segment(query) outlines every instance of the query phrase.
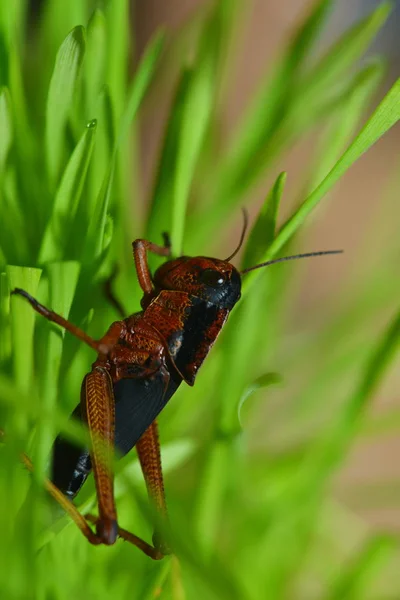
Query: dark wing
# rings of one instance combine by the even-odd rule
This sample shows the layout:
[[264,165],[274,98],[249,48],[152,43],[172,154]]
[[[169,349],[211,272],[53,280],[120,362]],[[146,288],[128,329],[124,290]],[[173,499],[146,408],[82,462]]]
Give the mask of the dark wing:
[[[51,481],[66,495],[72,500],[79,491],[92,469],[91,461],[88,448],[79,447],[59,434],[53,444],[52,453]],[[72,414],[71,418],[82,422],[81,407],[79,404]]]
[[114,384],[115,408],[115,445],[120,454],[124,455],[131,450],[142,435],[155,419],[181,384],[170,378],[167,387],[165,383],[165,376],[160,372],[150,378],[136,379],[122,379]]
[[[121,455],[124,455],[131,450],[138,440],[154,420],[180,385],[180,381],[176,382],[171,378],[167,387],[163,375],[159,374],[149,379],[123,379],[114,384],[115,408],[115,445]],[[92,469],[91,461],[88,449],[76,445],[59,435],[54,442],[52,450],[52,459],[51,480],[62,492],[72,499],[76,496]],[[79,404],[70,418],[82,421],[81,408]]]

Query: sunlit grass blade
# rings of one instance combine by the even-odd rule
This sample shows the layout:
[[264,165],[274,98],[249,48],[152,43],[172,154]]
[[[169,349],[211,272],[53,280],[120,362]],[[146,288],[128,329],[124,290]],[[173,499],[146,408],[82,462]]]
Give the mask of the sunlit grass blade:
[[104,237],[106,222],[106,217],[109,210],[113,187],[113,183],[118,153],[127,136],[131,122],[135,119],[138,110],[152,78],[163,46],[164,38],[162,34],[157,34],[150,45],[139,65],[130,88],[126,107],[119,123],[109,165],[103,181],[90,223],[85,250],[87,258],[100,256],[104,246]]
[[[243,125],[243,139],[240,135],[233,141],[226,160],[222,161],[214,197],[218,199],[218,210],[214,211],[208,220],[209,226],[213,226],[223,219],[226,212],[239,203],[242,196],[256,181],[260,172],[265,172],[287,145],[324,118],[326,114],[333,113],[336,107],[341,108],[345,100],[340,90],[346,87],[349,77],[348,72],[350,67],[366,49],[387,17],[390,7],[388,3],[382,4],[366,19],[352,28],[328,53],[324,61],[326,78],[331,71],[339,81],[339,85],[323,86],[319,87],[319,71],[304,74],[305,68],[301,61],[306,58],[313,39],[314,25],[318,25],[323,18],[329,3],[318,3],[314,13],[304,25],[299,37],[295,39],[286,57],[276,68],[276,73],[270,85],[261,94],[254,107],[251,107]],[[194,225],[193,235],[196,235],[196,244],[200,241]],[[304,52],[298,49],[304,47]]]
[[[39,40],[41,44],[41,49],[42,55],[49,54],[54,57],[68,33],[75,27],[81,25],[85,25],[90,14],[90,9],[86,2],[78,0],[72,0],[66,3],[55,0],[51,0],[44,3],[42,10],[42,17],[39,22],[41,31]],[[46,61],[45,66],[45,71],[50,68],[50,71],[45,74],[49,77],[53,66]]]
[[296,33],[286,52],[280,61],[275,67],[273,75],[264,83],[247,112],[241,126],[232,143],[222,175],[221,189],[227,192],[222,194],[223,202],[227,205],[231,193],[238,195],[238,190],[244,190],[249,172],[251,178],[256,175],[255,171],[250,169],[254,156],[259,154],[290,107],[290,103],[297,100],[290,96],[289,92],[298,78],[298,70],[308,55],[318,35],[332,5],[332,0],[318,0],[304,22]]
[[81,25],[72,30],[66,38],[58,51],[47,99],[45,149],[49,179],[54,189],[64,160],[65,144],[65,131],[72,104],[73,98],[85,51],[85,31]]
[[2,3],[0,7],[0,29],[4,34],[7,44],[10,45],[16,38],[19,42],[24,32],[24,28],[23,26],[26,13],[27,4],[26,0],[16,0],[8,5]]
[[6,160],[12,141],[13,134],[12,129],[12,119],[9,93],[6,87],[0,88],[0,129],[1,133],[0,142],[0,181],[2,176]]
[[[80,268],[79,262],[67,262],[51,263],[46,266],[49,288],[49,305],[53,311],[67,319],[69,314],[78,280]],[[43,378],[40,385],[41,399],[41,407],[47,414],[51,415],[57,400],[57,391],[65,331],[48,324],[48,331],[46,343],[46,354],[43,358]],[[36,451],[34,457],[36,477],[40,480],[45,475],[49,449],[52,441],[57,433],[54,422],[44,421],[39,424],[37,435]]]
[[89,169],[88,176],[87,195],[84,210],[86,219],[91,221],[94,213],[97,201],[104,178],[104,174],[108,172],[110,164],[110,160],[115,141],[114,122],[114,118],[108,86],[104,86],[93,103],[93,116],[97,121],[96,143],[93,149],[92,157]]
[[178,147],[176,168],[173,191],[174,197],[172,209],[171,238],[174,252],[181,255],[184,233],[186,212],[190,189],[199,154],[211,113],[211,105],[213,97],[213,68],[212,57],[205,57],[196,72],[191,72],[191,79],[184,102],[182,114],[181,128],[178,140]]
[[[16,384],[23,392],[28,392],[32,384],[34,368],[34,350],[33,335],[36,313],[25,299],[16,296],[12,296],[11,301],[11,323],[13,358],[13,371]],[[10,291],[16,288],[22,288],[34,297],[36,296],[39,282],[42,270],[36,268],[22,267],[7,265],[6,270],[8,278]]]
[[260,212],[251,230],[246,243],[242,266],[247,267],[253,266],[263,261],[263,252],[272,242],[274,238],[279,207],[284,190],[287,177],[287,173],[284,172],[279,175],[270,191]]
[[109,86],[112,96],[112,100],[116,113],[117,123],[124,109],[126,98],[126,83],[127,65],[129,53],[129,49],[132,43],[128,26],[129,20],[129,4],[128,0],[110,0],[107,4],[106,16],[107,24],[107,38],[109,42],[107,55],[106,82]]
[[84,65],[84,83],[86,110],[87,118],[99,117],[95,113],[95,109],[98,101],[98,97],[104,84],[105,78],[107,48],[106,21],[104,14],[101,10],[96,9],[90,19],[87,28],[87,32],[86,51]]
[[376,60],[358,73],[350,87],[345,93],[347,99],[346,103],[328,126],[316,153],[316,162],[313,166],[312,173],[312,180],[307,183],[309,190],[313,190],[323,178],[327,175],[350,141],[360,120],[364,115],[369,104],[378,87],[381,83],[385,72],[385,65],[380,61]]
[[[12,409],[17,420],[25,419],[36,423],[50,421],[57,427],[57,431],[63,434],[65,438],[76,444],[89,444],[87,429],[80,423],[67,419],[67,415],[57,407],[53,407],[50,413],[41,409],[39,397],[32,388],[20,391],[18,397],[19,402],[16,406],[15,399],[15,383],[12,378],[0,374],[0,407],[8,409]],[[7,433],[8,438],[11,433]]]
[[306,199],[295,213],[283,226],[268,251],[268,257],[276,256],[275,255],[298,229],[301,224],[323,197],[361,155],[367,151],[374,143],[400,119],[400,80],[398,80],[385,97],[356,138],[321,183]]
[[9,320],[10,304],[10,292],[7,274],[4,272],[0,272],[0,329],[1,333],[0,340],[0,364],[4,362],[11,355],[11,347],[10,324]]
[[165,135],[154,188],[152,195],[152,203],[147,226],[147,237],[155,242],[160,241],[160,231],[171,231],[171,209],[173,201],[173,175],[175,167],[180,128],[184,104],[191,76],[189,70],[184,70],[181,75],[172,104],[167,124],[167,129]]
[[69,240],[68,238],[82,192],[92,152],[97,125],[97,121],[91,121],[87,126],[66,168],[55,197],[52,214],[44,235],[39,255],[39,262],[43,263],[64,258],[64,250]]
[[352,65],[356,64],[358,59],[362,56],[385,22],[392,8],[392,3],[386,1],[379,4],[375,10],[361,21],[357,23],[340,38],[304,79],[300,87],[300,93],[310,97],[319,96],[342,81],[343,75]]
[[[382,64],[378,62],[368,66],[357,75],[354,82],[346,95],[346,102],[339,114],[333,120],[324,137],[322,144],[322,150],[319,149],[312,173],[312,182],[308,183],[308,187],[312,189],[327,175],[345,146],[349,143],[349,139],[377,87],[381,80],[383,72]],[[265,250],[254,261],[246,260],[246,265],[250,265],[256,262],[263,262],[268,260],[272,257],[271,248],[277,243],[270,238],[270,243],[266,242],[264,246]],[[247,275],[243,288],[245,292],[262,273],[256,271]],[[280,233],[276,236],[279,238]]]
[[135,117],[147,90],[154,76],[164,45],[165,37],[163,32],[158,32],[154,37],[148,46],[135,74],[127,95],[127,102],[122,115],[118,128],[118,134],[116,144],[116,149],[118,149],[129,131],[130,126]]

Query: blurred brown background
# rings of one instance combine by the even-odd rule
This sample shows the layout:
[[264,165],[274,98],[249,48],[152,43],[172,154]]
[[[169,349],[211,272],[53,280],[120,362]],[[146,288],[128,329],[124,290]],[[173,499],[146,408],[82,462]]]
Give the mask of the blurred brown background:
[[[306,245],[298,250],[316,250],[328,248],[345,248],[345,259],[326,262],[315,261],[308,267],[306,281],[291,318],[292,327],[296,330],[305,313],[308,321],[312,320],[313,307],[328,301],[339,285],[345,286],[371,265],[371,261],[388,260],[388,248],[395,248],[398,237],[400,211],[394,193],[392,203],[388,200],[390,183],[393,183],[399,160],[399,129],[395,128],[358,162],[337,186],[329,201],[323,204],[323,210],[317,210],[306,229]],[[224,107],[221,126],[223,131],[229,132],[240,117],[267,66],[280,51],[310,4],[307,0],[291,0],[287,2],[277,2],[273,0],[249,0],[239,36],[240,49],[230,83],[229,103]],[[337,497],[356,513],[376,528],[383,527],[400,529],[400,506],[389,509],[367,509],[352,501],[349,486],[400,480],[400,440],[397,435],[385,435],[384,441],[355,443],[345,465],[338,474],[334,484]],[[181,27],[194,13],[206,5],[205,0],[147,0],[133,3],[137,45],[139,53],[157,28],[163,26],[173,31]],[[144,194],[148,193],[158,149],[161,138],[173,82],[164,81],[163,94],[149,100],[156,103],[157,110],[151,109],[151,118],[144,113],[141,143],[142,166],[144,177]],[[376,0],[342,0],[337,2],[324,36],[320,43],[320,51],[344,30],[379,4]],[[387,84],[398,74],[400,53],[400,3],[396,2],[393,14],[369,53],[381,52],[391,60]],[[286,214],[298,188],[296,180],[313,145],[313,139],[308,139],[295,147],[276,167],[275,175],[282,170],[288,171],[289,178],[286,194]],[[377,396],[373,410],[382,411],[389,406],[400,405],[400,376],[394,370]],[[387,219],[378,229],[374,228],[382,201],[389,203],[389,210],[393,210],[393,219]],[[249,201],[260,204],[271,181],[262,182]],[[391,315],[382,315],[382,322],[386,322]]]

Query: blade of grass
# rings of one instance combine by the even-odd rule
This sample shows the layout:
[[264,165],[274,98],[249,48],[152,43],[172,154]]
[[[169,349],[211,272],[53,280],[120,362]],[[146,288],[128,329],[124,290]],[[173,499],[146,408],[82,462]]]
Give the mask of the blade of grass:
[[97,125],[95,119],[88,124],[67,165],[55,198],[51,217],[45,232],[39,254],[39,262],[43,263],[64,258],[64,250],[69,240],[68,234],[73,223],[85,181],[93,147]]
[[128,91],[127,102],[119,124],[119,131],[116,144],[116,149],[118,149],[126,138],[130,125],[134,119],[146,93],[155,74],[165,42],[165,35],[162,31],[158,31],[154,36],[147,48],[136,72],[133,80]]
[[[190,71],[186,69],[182,71],[175,95],[172,104],[167,122],[167,126],[152,197],[152,203],[147,226],[147,231],[146,235],[148,239],[155,241],[160,240],[160,231],[171,231],[171,207],[173,200],[173,184],[175,179],[170,175],[174,173],[178,148],[179,133],[180,129],[184,105],[188,87],[190,82]],[[153,266],[155,262],[152,256],[149,262]]]
[[[68,319],[79,275],[80,267],[79,263],[71,261],[48,264],[46,268],[49,284],[49,306],[57,313]],[[50,415],[54,412],[54,408],[58,397],[58,383],[65,331],[49,324],[46,345],[46,354],[43,358],[44,362],[43,380],[41,382],[41,408]],[[36,481],[42,481],[46,473],[46,465],[50,446],[57,432],[54,422],[46,421],[38,424],[36,451],[34,457]]]
[[298,92],[310,97],[317,96],[336,85],[343,77],[343,73],[357,63],[378,33],[382,28],[390,13],[393,6],[392,2],[384,1],[379,4],[376,9],[369,14],[364,19],[357,23],[340,38],[320,60],[317,64],[304,79]]
[[345,93],[348,100],[344,107],[328,126],[316,153],[316,163],[312,170],[312,175],[308,187],[311,192],[327,175],[349,143],[359,121],[363,116],[372,98],[382,81],[386,66],[381,60],[375,60],[372,64],[368,65],[357,74],[349,89]]
[[129,131],[129,125],[135,117],[153,76],[161,53],[164,41],[164,37],[162,33],[158,33],[150,44],[142,59],[130,88],[126,109],[121,118],[120,123],[116,137],[109,168],[104,178],[103,182],[96,205],[95,213],[91,219],[87,237],[87,241],[84,255],[86,261],[100,256],[104,246],[104,234],[107,214],[113,187],[113,180],[115,171],[118,152],[121,146],[124,142]]
[[27,5],[26,0],[15,0],[11,3],[2,3],[0,6],[0,28],[3,32],[8,46],[16,42],[19,44],[24,33],[26,19]]
[[18,418],[24,417],[30,421],[37,423],[48,421],[55,424],[57,430],[63,434],[65,438],[78,445],[90,445],[87,429],[79,422],[68,419],[69,416],[55,407],[50,414],[41,409],[39,398],[32,388],[26,391],[20,391],[18,398],[19,402],[16,406],[15,399],[15,384],[12,379],[0,374],[0,405],[6,408],[10,408]]
[[192,71],[186,97],[183,104],[181,127],[179,135],[176,168],[174,180],[173,195],[171,237],[174,253],[178,255],[183,253],[182,248],[185,225],[185,219],[191,184],[208,123],[210,118],[213,96],[213,80],[214,66],[212,56],[206,56],[197,67],[196,72]]
[[85,60],[83,65],[84,71],[84,81],[86,110],[87,118],[92,118],[96,116],[95,109],[97,105],[98,97],[104,84],[107,53],[107,23],[104,14],[101,10],[96,9],[90,19],[87,28],[87,35]]
[[[13,357],[13,370],[15,381],[17,386],[22,392],[29,393],[33,380],[34,358],[33,333],[36,313],[29,304],[22,298],[15,296],[11,296],[11,326]],[[41,269],[7,265],[6,270],[11,291],[15,288],[22,288],[34,297],[36,296],[40,278],[42,273]]]
[[279,207],[286,183],[287,173],[283,172],[277,178],[267,197],[263,206],[249,234],[246,245],[242,262],[242,267],[247,266],[252,266],[263,261],[263,249],[271,244],[274,238]]
[[[243,195],[256,181],[261,171],[265,173],[271,163],[286,147],[328,114],[332,114],[335,106],[342,107],[345,99],[339,89],[345,89],[349,77],[346,73],[366,49],[387,17],[390,10],[390,3],[385,2],[363,21],[355,26],[340,39],[322,60],[324,69],[329,69],[340,85],[319,87],[320,70],[318,66],[307,75],[302,75],[302,63],[310,47],[307,42],[304,54],[300,52],[297,58],[298,47],[302,47],[302,33],[296,38],[287,55],[278,68],[269,90],[268,86],[260,95],[255,107],[251,107],[243,126],[243,140],[240,134],[232,143],[232,149],[219,171],[218,181],[213,183],[212,195],[218,199],[217,210],[213,210],[206,220],[211,228],[223,220],[226,213],[239,203]],[[200,217],[197,213],[193,219],[191,232],[195,244],[201,244],[200,235],[195,224]],[[318,24],[328,6],[323,8],[322,4],[316,7],[318,15],[315,23]],[[304,39],[313,41],[313,36],[307,34]],[[307,29],[309,21],[303,27]],[[311,21],[314,17],[312,12]]]
[[65,142],[65,131],[73,99],[76,86],[85,52],[85,32],[82,25],[74,28],[66,38],[58,51],[48,93],[46,113],[45,148],[48,174],[52,187],[55,189],[64,158]]
[[[304,201],[297,210],[282,227],[265,255],[267,260],[275,256],[296,232],[305,219],[317,205],[323,197],[357,160],[385,133],[396,124],[400,117],[400,80],[398,80],[385,97],[359,134],[323,180]],[[245,283],[245,291],[249,290],[250,284],[255,279],[248,277]]]
[[0,142],[0,182],[1,182],[6,160],[11,146],[13,135],[11,107],[11,99],[7,88],[5,87],[0,88],[0,129],[1,133]]
[[107,58],[107,77],[106,81],[109,87],[112,98],[112,103],[116,112],[116,123],[119,121],[126,101],[126,81],[130,42],[129,19],[129,0],[110,0],[107,4],[106,14],[107,28],[107,38],[109,42]]
[[227,205],[231,193],[244,188],[245,173],[250,165],[254,163],[254,156],[259,154],[279,122],[284,116],[293,100],[293,96],[290,91],[298,77],[298,72],[311,50],[332,5],[332,0],[318,0],[294,37],[285,54],[274,70],[274,74],[262,87],[246,114],[238,132],[233,140],[226,164],[222,169],[220,188],[227,191],[222,194],[223,202]]
[[10,321],[9,317],[10,309],[10,292],[8,282],[7,274],[3,272],[0,275],[0,331],[2,332],[0,338],[0,363],[3,363],[11,355],[11,342]]

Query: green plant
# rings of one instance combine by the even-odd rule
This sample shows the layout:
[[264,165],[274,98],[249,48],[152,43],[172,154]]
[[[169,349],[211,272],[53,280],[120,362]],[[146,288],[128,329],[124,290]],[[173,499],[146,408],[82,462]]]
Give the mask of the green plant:
[[[88,0],[46,1],[43,17],[28,41],[25,0],[0,5],[0,191],[1,213],[0,260],[0,423],[8,435],[0,450],[1,598],[193,598],[353,598],[379,598],[400,595],[400,580],[390,563],[399,558],[396,540],[389,535],[372,534],[330,496],[328,485],[357,433],[366,431],[364,413],[396,352],[400,325],[395,302],[399,286],[390,265],[370,270],[354,297],[343,300],[316,334],[303,337],[301,348],[285,334],[289,266],[255,272],[246,277],[243,297],[192,390],[182,388],[161,416],[163,454],[177,556],[154,564],[124,543],[111,548],[91,547],[65,516],[50,526],[46,521],[50,509],[43,488],[49,449],[57,431],[81,440],[84,433],[66,421],[78,400],[80,382],[93,358],[91,351],[39,318],[20,299],[9,296],[11,288],[22,287],[95,336],[101,335],[115,316],[101,295],[101,283],[116,261],[121,266],[116,290],[131,311],[138,310],[140,297],[130,254],[130,241],[141,234],[159,243],[162,230],[170,230],[175,253],[209,253],[207,243],[234,216],[260,178],[293,142],[318,125],[322,126],[318,151],[303,182],[304,194],[290,218],[279,229],[276,222],[287,176],[280,173],[248,238],[243,258],[247,266],[275,256],[290,244],[311,212],[352,164],[400,118],[400,82],[396,82],[362,128],[359,122],[382,80],[385,64],[378,58],[360,66],[358,62],[390,12],[386,2],[346,33],[313,64],[309,60],[332,3],[318,0],[270,74],[266,74],[242,124],[226,145],[217,144],[218,95],[237,16],[242,8],[240,0],[220,0],[192,25],[196,39],[190,53],[184,30],[173,40],[183,51],[147,219],[143,224],[136,134],[137,114],[151,83],[155,81],[165,41],[162,33],[153,38],[130,81],[127,77],[130,40],[127,0],[107,0],[103,12]],[[118,465],[116,489],[120,523],[148,539],[152,526],[134,452]],[[249,396],[264,387],[267,401],[280,393],[269,386],[280,381],[296,381],[296,389],[284,394],[279,411],[269,413]],[[240,422],[261,420],[263,434],[271,443],[254,449],[248,427],[241,429]],[[32,479],[18,462],[21,449],[31,455],[36,469]],[[390,322],[372,330],[362,326],[384,311],[392,311]],[[89,483],[78,500],[83,511],[95,503]],[[329,396],[329,419],[319,399]]]

